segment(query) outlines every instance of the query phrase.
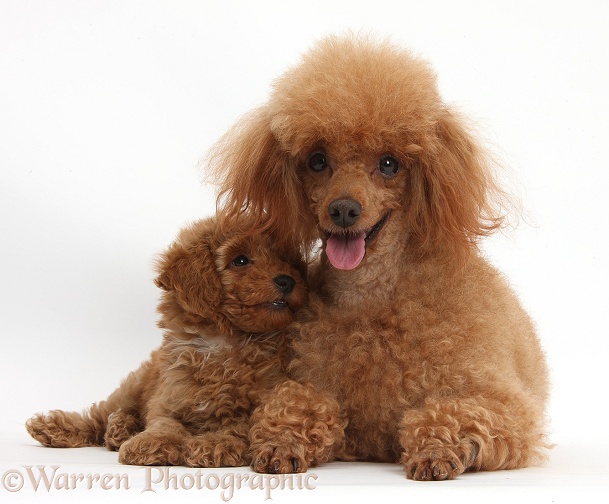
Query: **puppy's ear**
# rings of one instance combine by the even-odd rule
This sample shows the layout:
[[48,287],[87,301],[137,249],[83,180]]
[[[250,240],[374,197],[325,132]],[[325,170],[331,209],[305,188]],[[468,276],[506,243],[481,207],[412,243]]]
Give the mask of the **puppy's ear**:
[[413,226],[415,234],[420,238],[424,246],[430,249],[440,246],[448,249],[461,259],[465,258],[480,237],[490,234],[501,225],[502,220],[494,206],[494,199],[499,192],[490,169],[490,162],[470,134],[453,114],[447,111],[437,123],[434,137],[430,142],[431,147],[422,154],[420,170],[413,170],[412,191],[413,209],[416,213]]
[[200,316],[216,320],[219,315],[219,308],[222,301],[222,286],[215,265],[212,250],[211,239],[205,239],[194,245],[186,247],[175,243],[164,255],[158,263],[159,274],[155,281],[156,285],[163,290],[174,293],[179,303],[187,310]]
[[290,154],[282,150],[271,128],[271,114],[263,107],[249,114],[237,124],[216,144],[209,157],[209,163],[213,174],[221,186],[218,199],[218,206],[225,217],[224,222],[232,221],[241,214],[246,212],[255,217],[251,233],[272,232],[280,244],[297,248],[304,244],[312,243],[316,238],[310,234],[315,226],[297,171],[297,162]]

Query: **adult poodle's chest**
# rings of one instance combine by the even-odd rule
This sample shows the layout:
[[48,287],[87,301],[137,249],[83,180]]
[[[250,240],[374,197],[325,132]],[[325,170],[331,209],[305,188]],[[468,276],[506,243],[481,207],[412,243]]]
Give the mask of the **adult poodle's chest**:
[[296,379],[312,382],[333,395],[344,405],[355,411],[377,411],[381,417],[390,414],[390,410],[401,409],[405,404],[414,405],[421,399],[423,390],[418,379],[423,360],[421,343],[412,325],[385,314],[370,317],[364,314],[347,316],[326,312],[301,323],[294,341],[296,355],[292,368]]
[[294,339],[296,354],[292,367],[295,379],[312,383],[333,396],[345,410],[349,419],[347,442],[353,447],[350,451],[361,459],[392,461],[399,455],[396,446],[398,425],[405,410],[422,405],[425,398],[442,382],[449,379],[446,365],[450,354],[449,346],[439,344],[429,330],[439,322],[425,307],[414,303],[410,306],[402,305],[400,310],[378,311],[374,314],[338,313],[328,309],[308,314],[298,326],[298,332]]

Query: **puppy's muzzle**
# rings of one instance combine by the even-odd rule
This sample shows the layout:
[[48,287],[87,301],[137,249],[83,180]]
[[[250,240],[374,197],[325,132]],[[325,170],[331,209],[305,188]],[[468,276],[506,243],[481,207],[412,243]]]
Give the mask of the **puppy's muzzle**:
[[295,279],[288,275],[279,275],[273,279],[275,285],[279,291],[285,295],[290,294],[293,290],[296,284]]

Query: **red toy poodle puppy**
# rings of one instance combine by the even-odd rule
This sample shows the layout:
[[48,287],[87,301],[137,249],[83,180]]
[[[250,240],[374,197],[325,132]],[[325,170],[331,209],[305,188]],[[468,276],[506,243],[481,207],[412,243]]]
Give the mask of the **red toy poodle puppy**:
[[280,255],[271,237],[264,234],[250,235],[250,222],[233,223],[223,232],[212,218],[200,221],[182,231],[177,240],[159,260],[156,283],[163,291],[158,310],[161,315],[159,326],[165,330],[163,343],[140,368],[128,376],[114,393],[82,414],[57,410],[32,417],[26,424],[30,434],[44,445],[55,447],[105,446],[118,450],[120,463],[138,465],[184,465],[200,467],[239,466],[250,464],[248,435],[251,413],[273,386],[282,381],[286,354],[284,329],[294,320],[296,310],[305,302],[307,291],[303,280],[304,264],[297,256]]

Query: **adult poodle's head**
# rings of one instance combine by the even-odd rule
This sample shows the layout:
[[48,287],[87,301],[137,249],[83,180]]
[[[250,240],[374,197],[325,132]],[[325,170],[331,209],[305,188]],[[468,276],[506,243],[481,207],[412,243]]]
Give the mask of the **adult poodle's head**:
[[434,73],[427,63],[392,45],[356,37],[332,38],[324,40],[303,58],[301,62],[276,81],[269,101],[246,117],[220,141],[212,156],[212,167],[222,179],[221,204],[229,216],[247,212],[260,216],[259,227],[272,228],[288,242],[307,244],[321,237],[329,261],[338,269],[355,269],[371,251],[400,239],[423,255],[432,251],[443,251],[458,259],[466,256],[480,236],[488,234],[502,222],[493,207],[493,195],[498,194],[484,154],[460,121],[444,104],[438,92]]
[[194,333],[213,324],[224,334],[268,332],[286,327],[295,318],[295,312],[306,300],[307,291],[304,279],[305,267],[303,262],[279,251],[274,241],[268,234],[249,234],[250,223],[242,218],[228,226],[220,226],[214,217],[197,222],[181,231],[178,238],[158,260],[156,284],[165,291],[159,309],[162,315],[160,326]]

